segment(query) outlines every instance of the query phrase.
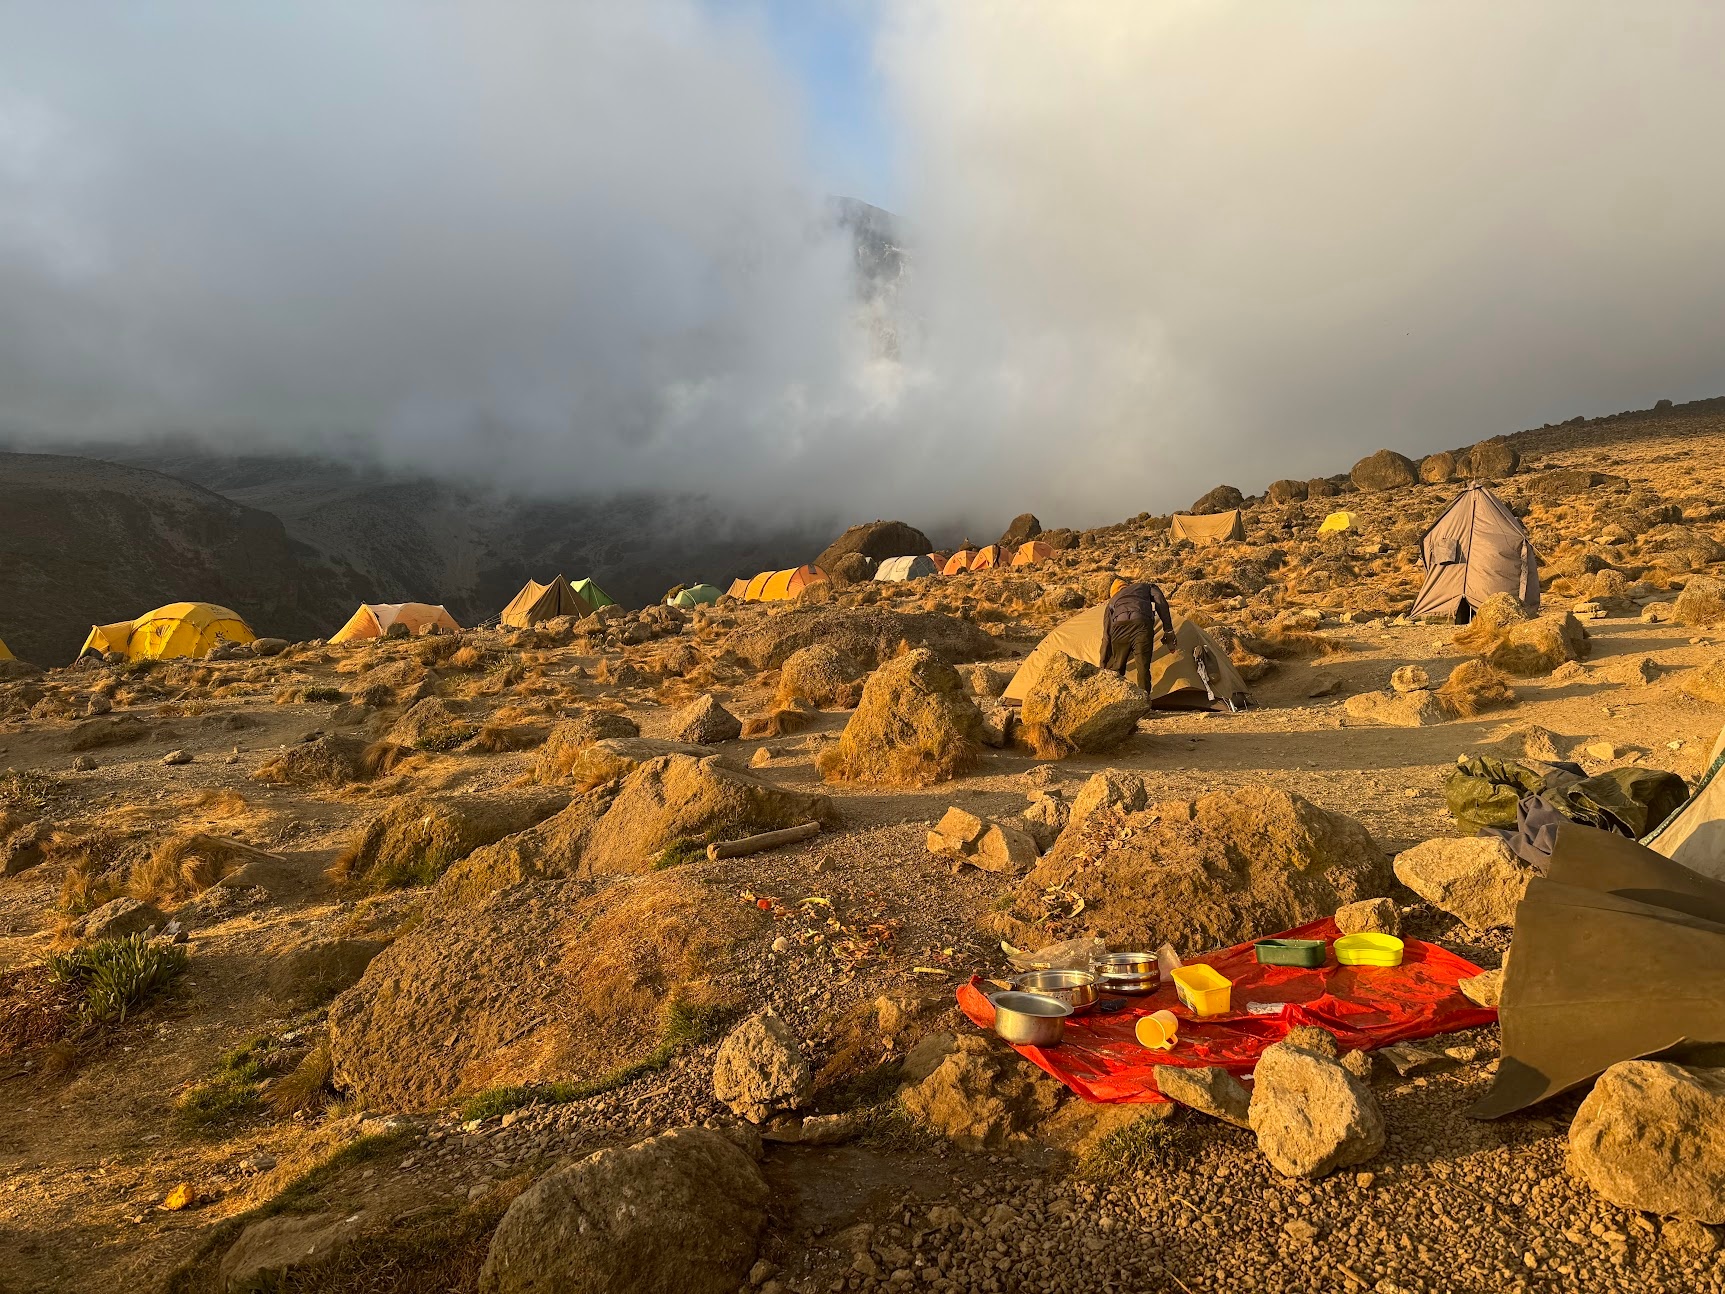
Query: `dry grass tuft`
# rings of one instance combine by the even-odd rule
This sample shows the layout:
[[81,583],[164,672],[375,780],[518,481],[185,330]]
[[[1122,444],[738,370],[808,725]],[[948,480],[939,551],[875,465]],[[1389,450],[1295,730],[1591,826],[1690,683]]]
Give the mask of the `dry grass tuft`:
[[196,895],[259,856],[259,852],[238,842],[201,833],[173,836],[156,848],[146,860],[132,868],[127,878],[126,889],[131,896],[147,902],[177,902]]
[[333,1059],[328,1045],[320,1045],[307,1054],[293,1070],[268,1087],[264,1095],[265,1104],[280,1118],[322,1111],[336,1096],[333,1084]]
[[1350,650],[1346,644],[1328,635],[1281,624],[1272,624],[1259,637],[1263,645],[1262,655],[1278,657],[1326,657]]
[[1435,695],[1440,704],[1452,715],[1459,718],[1470,718],[1486,712],[1515,705],[1518,697],[1505,678],[1485,660],[1473,659],[1458,664]]
[[451,653],[444,662],[445,668],[464,672],[476,670],[482,666],[486,659],[486,654],[482,648],[472,644],[468,644]]
[[1076,752],[1076,748],[1044,724],[1019,724],[1016,729],[1016,738],[1039,760],[1056,760],[1063,759]]
[[743,738],[765,738],[785,736],[805,730],[812,722],[815,716],[807,710],[797,707],[783,707],[775,709],[765,716],[753,716],[744,722]]
[[463,748],[470,752],[494,754],[516,752],[533,749],[543,744],[546,738],[546,730],[539,726],[502,724],[492,721],[484,724],[477,735]]

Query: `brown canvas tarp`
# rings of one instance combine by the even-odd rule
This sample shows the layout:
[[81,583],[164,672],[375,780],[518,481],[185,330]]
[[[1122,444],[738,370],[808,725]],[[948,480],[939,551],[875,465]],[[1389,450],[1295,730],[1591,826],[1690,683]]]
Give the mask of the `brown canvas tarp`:
[[592,614],[593,609],[570,585],[560,573],[549,585],[530,580],[501,613],[500,620],[506,626],[521,628],[542,621],[566,616],[583,617]]
[[[1164,709],[1196,709],[1225,708],[1229,697],[1239,706],[1247,700],[1247,686],[1225,653],[1196,623],[1175,613],[1174,620],[1180,650],[1171,654],[1158,643],[1152,659],[1151,690],[1154,706]],[[1092,665],[1100,665],[1105,604],[1098,604],[1076,614],[1050,632],[1027,658],[1005,690],[1006,700],[1021,702],[1045,654],[1057,651]],[[1204,649],[1216,701],[1211,700],[1193,660],[1193,649]]]
[[1680,810],[1644,838],[1643,843],[1657,853],[1714,880],[1725,882],[1725,730],[1722,730],[1710,757],[1708,768],[1692,796]]
[[1559,828],[1547,876],[1534,878],[1518,908],[1500,1003],[1501,1062],[1491,1091],[1466,1112],[1475,1118],[1497,1118],[1588,1081],[1613,1064],[1682,1046],[1707,1047],[1725,1044],[1725,886],[1618,835],[1568,823]]
[[1236,509],[1225,512],[1212,514],[1173,514],[1169,533],[1174,540],[1187,540],[1197,545],[1246,540],[1246,535],[1241,510]]
[[1522,601],[1529,611],[1536,611],[1540,603],[1538,557],[1522,524],[1512,511],[1484,485],[1471,484],[1426,533],[1421,546],[1428,575],[1409,615],[1413,617],[1471,618],[1471,610],[1495,593],[1508,592]]

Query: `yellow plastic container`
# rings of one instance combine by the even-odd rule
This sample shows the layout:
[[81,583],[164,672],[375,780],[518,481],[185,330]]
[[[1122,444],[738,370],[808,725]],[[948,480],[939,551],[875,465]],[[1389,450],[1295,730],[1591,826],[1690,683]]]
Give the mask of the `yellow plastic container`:
[[1139,1019],[1135,1028],[1135,1036],[1142,1045],[1149,1049],[1162,1050],[1171,1049],[1176,1040],[1179,1019],[1171,1011],[1159,1010]]
[[1197,963],[1176,968],[1172,974],[1180,1001],[1200,1017],[1228,1013],[1230,1009],[1231,982],[1208,965]]
[[1333,943],[1338,964],[1352,966],[1393,967],[1401,965],[1404,948],[1403,941],[1397,937],[1378,933],[1360,933],[1340,937]]

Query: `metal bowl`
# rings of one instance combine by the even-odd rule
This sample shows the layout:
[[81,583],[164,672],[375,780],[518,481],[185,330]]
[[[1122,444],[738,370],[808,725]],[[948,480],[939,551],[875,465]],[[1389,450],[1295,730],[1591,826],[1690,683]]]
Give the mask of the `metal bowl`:
[[1112,994],[1135,995],[1152,993],[1160,987],[1160,976],[1153,973],[1146,975],[1103,975],[1099,977],[1099,989],[1104,993]]
[[995,1032],[1004,1040],[1014,1045],[1037,1046],[1041,1047],[1057,1045],[1063,1036],[1065,1019],[1072,1014],[1072,1007],[1051,997],[1033,993],[1015,991],[995,995],[992,1000],[995,1011]]
[[1090,1009],[1098,999],[1097,977],[1091,972],[1072,969],[1043,969],[1022,974],[1014,980],[1014,987],[1021,991],[1048,996],[1071,1007],[1074,1014],[1080,1014]]
[[1158,974],[1158,963],[1154,953],[1134,952],[1111,952],[1096,958],[1093,964],[1097,973],[1105,977],[1129,977],[1154,976]]

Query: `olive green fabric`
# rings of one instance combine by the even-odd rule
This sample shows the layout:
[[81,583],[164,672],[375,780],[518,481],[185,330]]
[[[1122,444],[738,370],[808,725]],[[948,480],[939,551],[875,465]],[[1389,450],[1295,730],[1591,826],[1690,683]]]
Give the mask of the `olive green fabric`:
[[1685,804],[1689,794],[1686,784],[1675,774],[1661,770],[1624,767],[1587,777],[1550,765],[1537,770],[1520,763],[1484,756],[1471,756],[1460,762],[1446,781],[1446,805],[1460,828],[1475,833],[1488,828],[1517,829],[1517,804],[1526,795],[1538,795],[1555,811],[1575,822],[1638,839]]
[[1491,1091],[1465,1113],[1485,1120],[1512,1113],[1585,1082],[1621,1061],[1667,1052],[1675,1060],[1725,1043],[1725,886],[1620,836],[1571,823],[1559,826],[1547,877],[1534,877],[1518,907],[1500,1001],[1501,1059]]

